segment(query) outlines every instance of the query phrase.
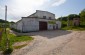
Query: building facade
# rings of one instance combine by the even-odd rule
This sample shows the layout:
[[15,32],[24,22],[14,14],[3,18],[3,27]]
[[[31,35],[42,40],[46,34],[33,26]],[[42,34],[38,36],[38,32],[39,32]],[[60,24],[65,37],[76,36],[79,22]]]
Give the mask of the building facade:
[[37,31],[47,30],[60,29],[61,27],[61,22],[60,21],[56,21],[55,16],[55,14],[45,11],[43,11],[37,10],[36,12],[31,15],[26,17],[22,17],[22,19],[15,23],[16,24],[11,25],[11,29],[12,28],[16,29],[22,32],[26,32]]
[[73,21],[73,25],[75,26],[79,26],[80,24],[80,18],[74,18]]

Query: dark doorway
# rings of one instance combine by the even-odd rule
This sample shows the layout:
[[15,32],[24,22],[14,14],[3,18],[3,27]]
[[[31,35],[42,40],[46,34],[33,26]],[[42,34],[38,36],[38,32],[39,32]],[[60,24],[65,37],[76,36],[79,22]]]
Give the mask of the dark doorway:
[[58,24],[56,24],[56,29],[58,29]]
[[40,31],[45,30],[47,30],[47,22],[41,21],[39,21],[39,29]]

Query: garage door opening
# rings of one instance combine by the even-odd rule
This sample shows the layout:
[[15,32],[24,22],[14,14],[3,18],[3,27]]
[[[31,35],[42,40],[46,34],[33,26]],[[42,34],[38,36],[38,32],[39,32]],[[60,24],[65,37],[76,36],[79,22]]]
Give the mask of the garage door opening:
[[40,31],[45,30],[47,30],[47,22],[41,21],[39,21],[39,29]]

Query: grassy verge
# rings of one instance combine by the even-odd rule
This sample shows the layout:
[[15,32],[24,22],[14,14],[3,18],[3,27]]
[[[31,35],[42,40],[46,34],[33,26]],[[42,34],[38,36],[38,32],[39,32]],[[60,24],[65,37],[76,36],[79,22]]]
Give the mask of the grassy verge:
[[84,31],[85,29],[85,25],[81,26],[72,26],[68,27],[66,26],[60,29],[65,30],[71,30],[80,31]]
[[27,45],[28,44],[25,44],[21,45],[12,47],[15,49],[19,49]]
[[[17,42],[29,41],[33,40],[33,38],[29,36],[18,36],[13,34],[8,31],[7,30],[7,35],[9,39],[9,45],[11,48],[13,44]],[[6,37],[4,32],[3,31],[2,39],[0,43],[0,51],[2,51],[3,49],[3,52],[6,48]],[[20,45],[20,47],[21,47],[21,46]]]

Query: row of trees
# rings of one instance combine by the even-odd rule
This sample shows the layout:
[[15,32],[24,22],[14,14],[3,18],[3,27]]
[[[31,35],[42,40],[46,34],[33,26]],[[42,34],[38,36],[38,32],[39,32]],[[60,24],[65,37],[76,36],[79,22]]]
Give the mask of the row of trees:
[[61,22],[65,25],[67,25],[68,20],[73,20],[73,18],[80,18],[80,23],[81,25],[85,25],[85,9],[83,10],[78,14],[71,14],[67,16],[57,18],[59,19],[57,20],[63,21]]
[[0,20],[0,27],[3,27],[5,23],[6,22],[7,27],[9,27],[11,23],[16,23],[12,21],[13,22],[6,21],[5,20],[1,19]]
[[9,22],[1,19],[0,18],[0,23],[4,23],[7,22],[7,23]]
[[80,18],[80,15],[74,14],[70,14],[70,15],[62,17],[59,17],[58,20],[67,21],[69,18],[69,20],[73,20],[73,18]]

